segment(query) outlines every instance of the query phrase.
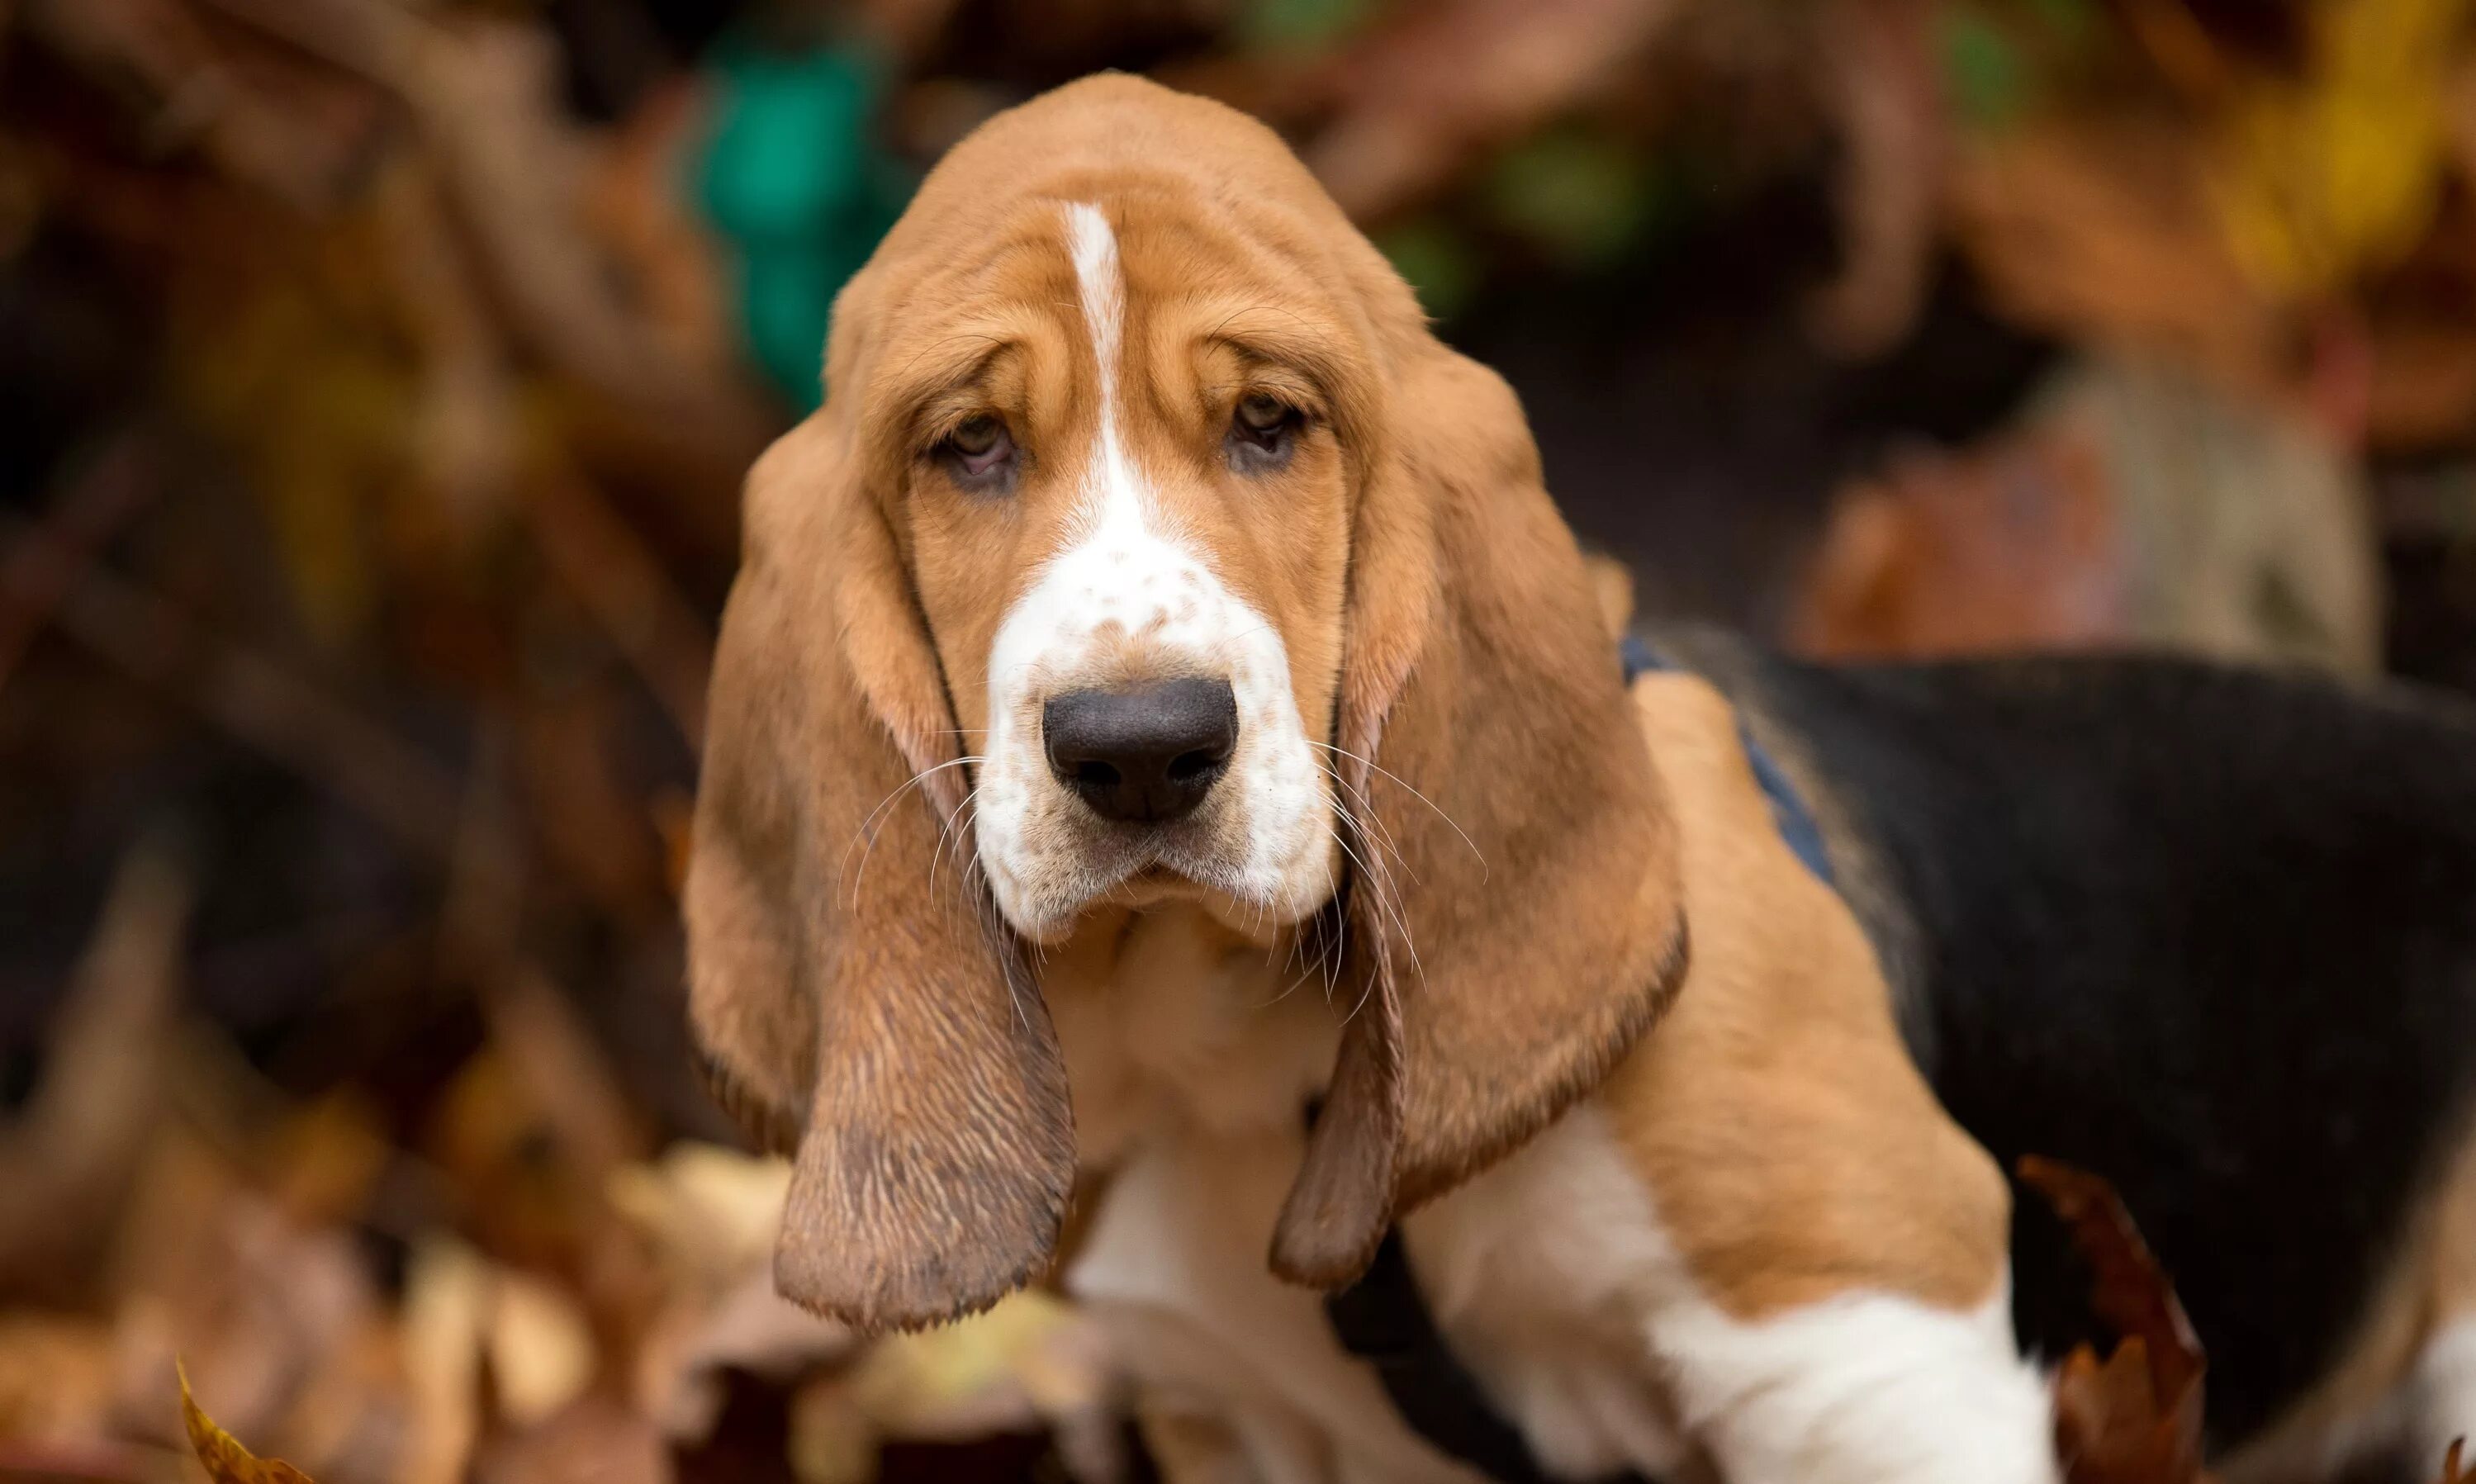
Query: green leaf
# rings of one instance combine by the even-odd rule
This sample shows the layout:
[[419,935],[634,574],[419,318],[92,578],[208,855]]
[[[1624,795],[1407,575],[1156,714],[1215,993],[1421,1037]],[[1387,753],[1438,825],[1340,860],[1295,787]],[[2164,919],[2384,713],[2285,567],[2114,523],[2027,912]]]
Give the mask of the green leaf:
[[1648,174],[1632,152],[1604,136],[1572,131],[1550,131],[1514,147],[1498,158],[1485,184],[1484,198],[1493,215],[1562,261],[1579,266],[1605,261],[1628,245],[1647,215],[1651,192]]
[[2017,44],[2001,26],[1972,7],[1957,6],[1945,9],[1939,27],[1938,47],[1947,94],[1964,122],[1980,130],[1999,130],[2019,116],[2029,101],[2029,70]]
[[1328,49],[1360,29],[1374,12],[1373,0],[1251,0],[1238,15],[1235,29],[1241,43],[1258,49],[1312,52]]

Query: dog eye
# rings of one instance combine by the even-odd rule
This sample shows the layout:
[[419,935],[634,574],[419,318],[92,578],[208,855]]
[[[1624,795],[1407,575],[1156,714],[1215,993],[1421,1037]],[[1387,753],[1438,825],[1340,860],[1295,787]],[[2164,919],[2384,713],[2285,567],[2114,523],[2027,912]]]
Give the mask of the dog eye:
[[1286,461],[1304,417],[1298,408],[1270,394],[1255,392],[1241,398],[1234,410],[1227,441],[1232,464],[1248,473],[1277,467]]
[[937,454],[950,467],[957,481],[968,487],[990,488],[1008,479],[1014,462],[1015,448],[1004,421],[992,414],[977,414],[957,426],[939,446]]

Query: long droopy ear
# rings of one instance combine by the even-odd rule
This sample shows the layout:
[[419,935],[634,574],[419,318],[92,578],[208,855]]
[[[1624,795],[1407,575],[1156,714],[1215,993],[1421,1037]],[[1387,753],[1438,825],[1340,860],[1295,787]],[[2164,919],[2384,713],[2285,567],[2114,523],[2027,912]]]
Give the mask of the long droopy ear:
[[1338,736],[1344,806],[1355,861],[1344,919],[1358,1001],[1305,1162],[1275,1235],[1274,1268],[1294,1280],[1331,1288],[1356,1277],[1398,1212],[1450,1187],[1536,1132],[1603,1077],[1662,1011],[1682,977],[1685,944],[1675,825],[1648,758],[1583,557],[1544,491],[1536,452],[1512,391],[1491,372],[1450,352],[1420,329],[1399,359],[1354,527]]
[[796,1302],[865,1329],[918,1327],[983,1307],[1040,1274],[1056,1241],[1076,1163],[1063,1063],[1043,1001],[981,883],[961,815],[967,793],[951,705],[882,504],[870,496],[850,445],[855,397],[843,394],[766,454],[748,483],[743,564],[725,611],[709,702],[709,735],[686,889],[691,1022],[713,1087],[743,1122],[796,1159],[776,1261],[777,1286]]

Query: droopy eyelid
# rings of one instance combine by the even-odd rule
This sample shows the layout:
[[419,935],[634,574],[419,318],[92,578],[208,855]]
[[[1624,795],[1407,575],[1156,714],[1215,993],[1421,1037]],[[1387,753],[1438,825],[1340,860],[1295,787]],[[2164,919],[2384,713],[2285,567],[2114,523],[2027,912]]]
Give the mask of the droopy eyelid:
[[1264,396],[1283,404],[1310,419],[1321,420],[1325,414],[1326,401],[1320,388],[1288,368],[1268,366],[1255,369],[1236,385],[1233,401],[1242,402],[1250,396]]
[[1022,336],[1000,325],[961,329],[939,336],[892,366],[880,368],[862,402],[863,426],[896,431],[907,454],[923,453],[973,413],[991,409],[987,389],[997,361],[1021,348]]
[[1012,421],[977,388],[967,388],[935,399],[921,408],[905,440],[912,457],[925,457],[934,452],[963,426],[978,417],[991,417],[1011,431]]
[[1210,336],[1207,342],[1236,356],[1241,373],[1235,395],[1260,389],[1290,403],[1315,421],[1331,421],[1342,403],[1345,366],[1323,353],[1324,347],[1316,337],[1223,333]]

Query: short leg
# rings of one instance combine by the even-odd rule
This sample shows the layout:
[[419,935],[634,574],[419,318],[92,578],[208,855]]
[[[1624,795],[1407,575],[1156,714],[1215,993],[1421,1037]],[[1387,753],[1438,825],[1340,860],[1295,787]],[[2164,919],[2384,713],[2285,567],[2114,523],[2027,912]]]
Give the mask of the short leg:
[[1746,1323],[1705,1304],[1685,1304],[1652,1322],[1652,1344],[1672,1368],[1687,1423],[1711,1452],[1729,1484],[2052,1484],[2060,1475],[2053,1449],[2050,1395],[2044,1378],[2016,1353],[2004,1294],[1977,1311],[1953,1311],[1890,1294],[1853,1294]]

